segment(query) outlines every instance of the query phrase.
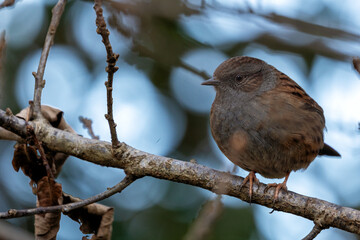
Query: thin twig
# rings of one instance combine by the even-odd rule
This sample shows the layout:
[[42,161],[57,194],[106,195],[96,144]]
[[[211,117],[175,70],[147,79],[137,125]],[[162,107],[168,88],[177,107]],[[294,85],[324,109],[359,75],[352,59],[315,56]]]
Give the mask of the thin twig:
[[92,139],[96,139],[99,140],[99,136],[96,136],[93,131],[92,126],[92,121],[91,119],[80,116],[79,119],[82,124],[83,124],[83,128],[84,128],[88,130],[88,134],[90,135]]
[[21,217],[25,216],[29,216],[37,214],[49,213],[60,212],[68,212],[75,209],[97,202],[109,197],[117,193],[119,193],[138,178],[131,175],[127,175],[122,181],[113,187],[101,193],[94,196],[81,201],[62,205],[46,207],[42,207],[30,209],[26,209],[20,210],[11,209],[6,212],[0,212],[0,219],[5,219]]
[[319,226],[321,225],[315,224],[313,228],[309,234],[302,239],[303,240],[312,240],[324,229],[321,227]]
[[[122,34],[132,39],[133,45],[133,49],[131,50],[139,52],[141,56],[145,56],[150,58],[156,61],[161,63],[162,61],[161,57],[157,54],[149,49],[139,42],[136,38],[132,37],[131,36],[131,32],[130,32],[123,28],[118,24],[112,27],[114,27]],[[204,71],[202,71],[190,65],[183,61],[183,60],[179,59],[179,61],[170,62],[166,62],[166,64],[173,66],[177,66],[189,71],[196,75],[197,75],[206,80],[210,78],[210,75]]]
[[109,40],[109,36],[110,32],[106,27],[106,23],[103,16],[103,10],[101,6],[102,4],[102,0],[95,0],[94,9],[96,13],[96,20],[97,32],[101,37],[106,49],[107,55],[107,60],[108,66],[106,67],[106,71],[108,74],[108,79],[105,83],[106,88],[107,92],[107,114],[105,114],[105,118],[108,120],[111,136],[112,146],[115,150],[120,144],[117,136],[116,129],[116,124],[113,117],[113,99],[112,95],[113,85],[113,77],[114,73],[118,70],[116,63],[119,57],[119,54],[115,54],[112,49],[112,47]]
[[192,225],[189,231],[186,235],[184,239],[187,240],[197,240],[208,239],[208,237],[213,229],[213,227],[221,215],[223,211],[223,205],[221,201],[221,195],[219,195],[214,199],[212,200],[207,202],[203,207],[197,218]]
[[59,0],[52,10],[52,16],[51,20],[45,40],[44,46],[42,51],[38,68],[36,73],[32,72],[35,79],[34,100],[33,98],[34,106],[33,116],[35,119],[41,117],[41,96],[42,90],[45,85],[45,80],[43,80],[44,73],[46,64],[50,49],[53,44],[56,31],[66,4],[66,0]]
[[186,63],[182,61],[180,61],[179,64],[179,66],[197,75],[201,77],[205,80],[209,79],[210,77],[211,76],[204,71],[199,70],[193,67],[193,66]]
[[[167,64],[171,64],[173,66],[177,66],[189,71],[190,72],[196,75],[197,75],[205,80],[209,79],[211,76],[207,73],[196,68],[191,65],[187,64],[187,63],[180,59],[180,60],[175,62],[169,63]],[[159,62],[161,62],[161,60],[159,56],[155,53],[147,48],[134,38],[133,39],[133,45],[134,45],[133,49],[134,51],[138,51],[141,55],[148,57],[155,60]]]
[[[223,212],[223,205],[221,200],[222,196],[221,194],[218,194],[216,198],[205,203],[201,210],[199,214],[192,224],[184,239],[187,240],[195,240],[208,239],[209,234],[210,235],[213,228]],[[221,192],[226,193],[228,192],[227,188],[229,187],[224,184],[219,184],[218,188],[222,188]],[[234,164],[231,171],[227,171],[232,174],[236,174],[237,166]]]
[[[196,240],[207,239],[217,221],[220,217],[223,212],[223,205],[221,200],[222,196],[219,193],[215,199],[211,200],[204,204],[199,214],[192,224],[184,239],[187,240]],[[224,184],[219,184],[218,188],[222,188],[221,192],[226,193],[228,187]],[[237,166],[234,164],[231,171],[227,171],[232,174],[236,174]]]
[[39,151],[41,159],[42,159],[43,165],[45,167],[49,181],[54,179],[54,176],[49,164],[48,159],[47,161],[46,155],[41,143],[39,141],[36,136],[33,128],[31,125],[27,125],[27,130],[29,137],[33,143],[34,143],[37,150]]
[[34,234],[20,226],[15,226],[15,225],[4,220],[0,220],[0,239],[5,240],[3,239],[10,240],[34,240]]

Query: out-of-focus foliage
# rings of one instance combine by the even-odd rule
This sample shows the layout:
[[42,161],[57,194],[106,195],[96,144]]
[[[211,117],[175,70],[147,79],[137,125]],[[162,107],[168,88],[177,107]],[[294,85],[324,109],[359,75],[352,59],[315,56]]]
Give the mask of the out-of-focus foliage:
[[[211,138],[208,123],[208,114],[214,94],[213,89],[200,86],[201,81],[207,78],[223,60],[236,55],[248,55],[261,58],[283,71],[305,88],[324,109],[328,128],[326,141],[342,153],[342,160],[319,158],[304,172],[291,175],[288,186],[290,190],[352,207],[360,206],[360,180],[356,179],[360,164],[356,159],[360,144],[357,123],[360,119],[359,102],[360,80],[351,67],[351,56],[360,55],[359,11],[360,4],[354,1],[255,1],[238,1],[124,0],[104,2],[104,14],[111,32],[110,39],[115,52],[120,53],[119,68],[114,80],[114,109],[120,140],[143,150],[188,161],[193,159],[202,164],[226,171],[233,167],[222,155]],[[104,140],[109,140],[108,127],[104,117],[106,103],[105,92],[105,49],[95,31],[95,16],[91,1],[69,1],[57,32],[54,46],[51,50],[45,73],[46,84],[43,94],[43,103],[52,105],[64,111],[66,120],[80,134],[88,136],[78,120],[80,115],[93,119],[94,133]],[[182,239],[203,204],[214,196],[208,192],[194,187],[150,178],[142,178],[118,195],[102,202],[115,208],[114,239]],[[32,71],[36,71],[53,4],[46,1],[19,1],[12,7],[0,9],[0,31],[6,30],[6,57],[3,63],[0,93],[0,108],[10,107],[14,113],[26,106],[32,97],[33,85]],[[301,239],[312,229],[312,222],[288,214],[276,213],[269,215],[269,209],[246,204],[229,197],[224,197],[224,212],[212,231],[211,239]],[[70,157],[65,164],[58,180],[63,186],[64,191],[77,197],[87,198],[116,184],[123,175],[122,171],[99,167]],[[0,140],[0,211],[34,206],[35,200],[28,185],[29,179],[11,169],[12,144]],[[63,215],[58,239],[80,239],[79,225]],[[316,239],[356,239],[353,235],[337,230],[326,230]],[[10,221],[32,232],[32,217]],[[343,184],[343,176],[348,176],[354,181]],[[238,174],[243,176],[247,173],[241,170]]]

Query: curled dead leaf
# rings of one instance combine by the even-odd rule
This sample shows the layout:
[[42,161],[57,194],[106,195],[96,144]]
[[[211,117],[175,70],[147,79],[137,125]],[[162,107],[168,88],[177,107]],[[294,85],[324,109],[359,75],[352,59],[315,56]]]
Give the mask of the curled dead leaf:
[[[80,230],[85,234],[93,234],[90,240],[99,240],[97,239],[109,240],[111,239],[113,218],[114,213],[114,209],[111,207],[96,203],[92,203],[92,204],[76,209],[64,214],[68,216],[75,221],[81,223]],[[81,199],[72,196],[67,194],[63,193],[64,204],[81,201]],[[87,239],[85,236],[83,239]]]
[[[37,207],[43,207],[54,206],[59,205],[63,203],[62,192],[62,188],[61,184],[57,183],[52,179],[50,179],[46,176],[38,181],[37,186]],[[35,233],[36,239],[44,240],[55,239],[60,226],[61,211],[56,213],[51,213],[39,214],[35,215]]]
[[[15,170],[18,172],[21,168],[25,175],[29,176],[33,181],[37,183],[42,177],[46,176],[46,171],[38,155],[38,151],[33,147],[26,144],[22,142],[18,142],[15,146],[15,149],[12,163]],[[59,129],[73,133],[77,133],[66,122],[63,116],[65,114],[60,110],[46,105],[42,105],[42,114],[47,121],[54,127]],[[48,161],[51,168],[56,177],[59,173],[62,166],[68,157],[69,156],[63,153],[54,152],[49,150],[44,145],[44,150]],[[29,115],[30,108],[28,107],[19,112],[16,116],[20,118],[27,119]],[[12,141],[16,139],[11,132],[4,130],[5,138],[12,138]],[[7,134],[7,132],[11,134]]]

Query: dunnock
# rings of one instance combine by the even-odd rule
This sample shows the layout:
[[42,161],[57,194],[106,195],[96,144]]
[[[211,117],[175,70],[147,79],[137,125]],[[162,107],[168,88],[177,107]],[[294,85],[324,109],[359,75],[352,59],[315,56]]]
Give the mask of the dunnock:
[[212,78],[201,84],[215,86],[216,96],[211,108],[210,121],[211,132],[218,146],[228,159],[240,167],[250,172],[241,185],[240,188],[249,181],[249,196],[251,201],[254,181],[259,183],[254,173],[258,173],[267,178],[286,178],[281,184],[268,184],[267,188],[276,186],[274,199],[277,200],[280,189],[288,190],[286,185],[290,172],[307,168],[317,155],[341,156],[338,152],[325,143],[323,139],[323,132],[325,125],[325,120],[322,109],[299,85],[286,75],[260,59],[245,56],[230,58],[218,66],[214,73]]

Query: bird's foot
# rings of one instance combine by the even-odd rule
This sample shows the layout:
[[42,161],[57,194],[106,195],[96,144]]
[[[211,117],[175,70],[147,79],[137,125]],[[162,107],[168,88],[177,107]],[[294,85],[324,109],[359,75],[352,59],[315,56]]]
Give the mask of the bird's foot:
[[280,184],[274,183],[270,183],[269,185],[268,183],[265,189],[265,192],[267,192],[269,188],[273,187],[277,187],[275,189],[274,200],[275,202],[278,198],[278,195],[280,190],[282,189],[286,191],[287,191],[287,187],[285,182],[285,184],[283,183],[278,183]]
[[275,187],[274,201],[277,201],[278,200],[278,196],[281,189],[282,189],[286,191],[287,191],[287,187],[286,185],[289,175],[289,173],[288,173],[285,178],[285,180],[281,183],[277,184],[279,183],[273,183],[267,184],[266,188],[265,188],[264,192],[267,192],[271,187]]
[[241,190],[244,185],[248,182],[249,182],[249,196],[250,202],[251,204],[253,189],[253,183],[259,184],[259,179],[255,176],[256,172],[252,171],[245,177],[245,178],[241,184],[239,190]]

